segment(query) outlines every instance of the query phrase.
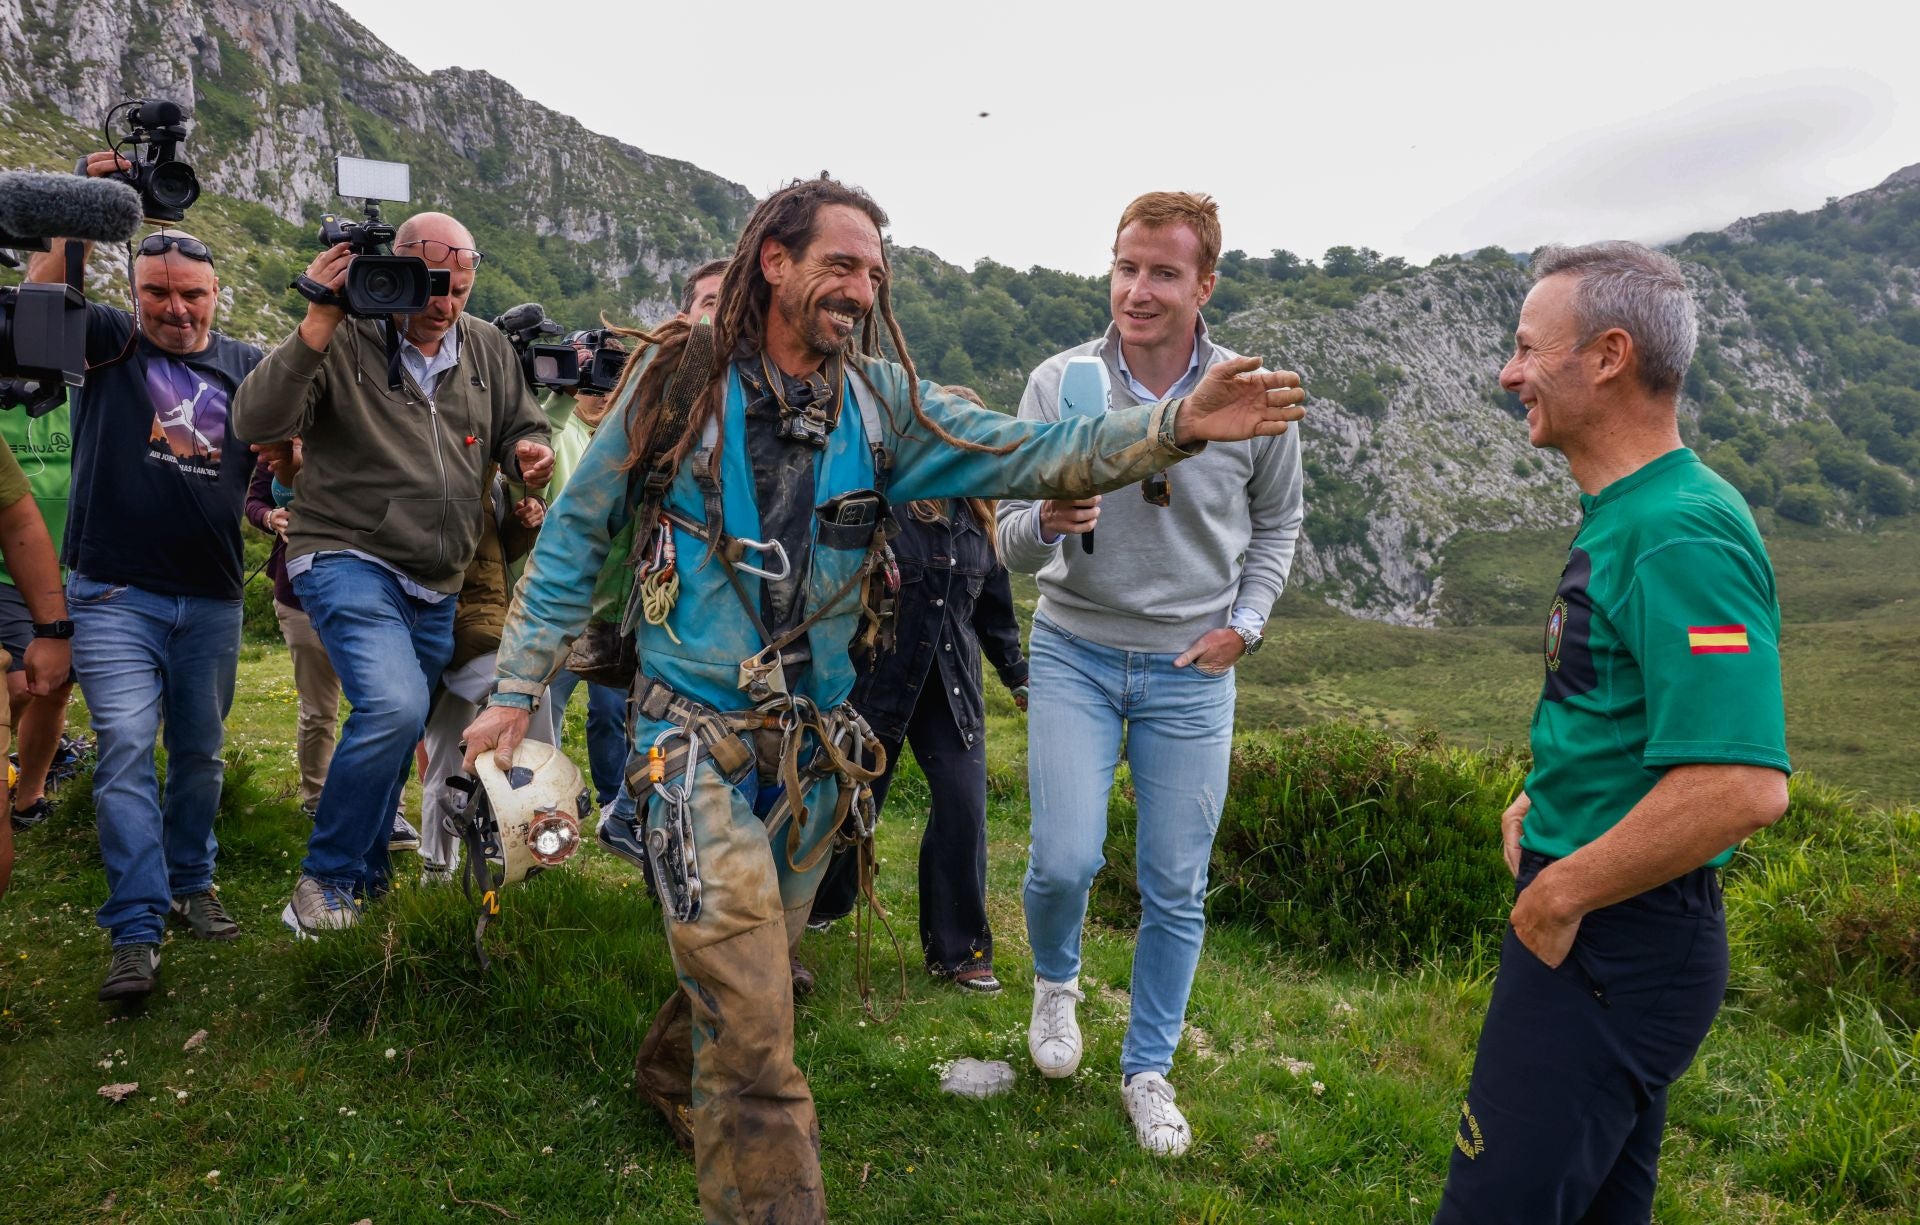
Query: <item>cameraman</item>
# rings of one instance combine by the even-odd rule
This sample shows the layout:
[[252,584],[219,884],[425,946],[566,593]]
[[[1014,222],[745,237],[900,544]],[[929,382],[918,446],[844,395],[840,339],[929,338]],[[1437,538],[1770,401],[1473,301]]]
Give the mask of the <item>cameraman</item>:
[[[358,922],[361,894],[376,898],[388,888],[387,835],[427,716],[431,692],[453,654],[455,599],[478,544],[492,465],[531,485],[544,485],[553,466],[546,426],[506,336],[484,321],[462,315],[482,257],[466,227],[443,213],[422,213],[405,220],[395,236],[394,251],[450,273],[450,290],[413,315],[376,319],[349,317],[341,306],[310,302],[301,325],[266,358],[234,399],[238,430],[247,438],[264,444],[302,436],[304,456],[287,530],[287,571],[352,706],[321,794],[302,872],[281,918],[297,935],[312,936]],[[354,252],[343,242],[319,254],[305,275],[335,294],[342,292]]]
[[[232,703],[241,629],[243,576],[241,522],[253,460],[228,420],[232,393],[260,360],[260,350],[212,331],[220,287],[211,250],[187,234],[161,231],[139,242],[131,270],[136,312],[89,303],[86,386],[72,391],[73,477],[65,544],[72,626],[36,626],[36,633],[76,631],[72,662],[91,714],[98,750],[93,796],[109,896],[96,921],[111,932],[114,955],[99,998],[120,1001],[144,997],[156,986],[162,928],[170,915],[199,938],[229,940],[240,933],[213,890],[214,823],[223,781],[224,720]],[[29,280],[64,281],[64,242],[31,260]],[[128,164],[112,152],[96,152],[84,164],[89,176],[100,177]],[[154,746],[163,726],[168,763],[164,801],[155,768]]]

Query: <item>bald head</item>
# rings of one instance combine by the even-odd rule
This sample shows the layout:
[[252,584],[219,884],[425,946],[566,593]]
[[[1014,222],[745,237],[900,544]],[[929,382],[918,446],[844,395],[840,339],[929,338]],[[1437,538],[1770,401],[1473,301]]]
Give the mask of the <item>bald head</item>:
[[472,291],[479,254],[471,232],[461,223],[446,213],[428,212],[410,216],[397,229],[393,247],[395,255],[421,258],[432,268],[448,270],[450,293],[430,299],[425,309],[413,315],[398,318],[408,338],[430,352],[456,323]]
[[[141,330],[154,345],[167,352],[184,355],[202,351],[207,345],[218,302],[219,282],[213,265],[206,260],[191,258],[175,246],[159,254],[140,254],[133,266],[134,291],[140,307]],[[196,241],[176,231],[167,236]]]
[[401,223],[397,230],[395,241],[396,251],[412,242],[424,240],[434,240],[450,246],[471,248],[475,246],[471,232],[459,221],[448,214],[437,212],[426,212],[411,216]]

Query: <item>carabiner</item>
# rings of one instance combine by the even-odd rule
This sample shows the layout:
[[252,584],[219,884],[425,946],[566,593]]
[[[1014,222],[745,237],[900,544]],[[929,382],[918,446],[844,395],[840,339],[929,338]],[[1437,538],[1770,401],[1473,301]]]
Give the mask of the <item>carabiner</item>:
[[774,554],[778,561],[778,572],[748,564],[743,560],[734,564],[736,569],[769,581],[778,582],[786,580],[792,573],[791,563],[781,540],[757,541],[741,537],[733,537],[735,541],[744,549]]

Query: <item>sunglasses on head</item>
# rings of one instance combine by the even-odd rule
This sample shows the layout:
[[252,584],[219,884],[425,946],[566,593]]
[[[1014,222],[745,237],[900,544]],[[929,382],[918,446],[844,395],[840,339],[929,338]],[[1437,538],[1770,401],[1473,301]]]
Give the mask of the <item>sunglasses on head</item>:
[[163,233],[154,233],[143,239],[137,249],[139,256],[161,256],[172,250],[177,250],[186,257],[212,264],[214,260],[209,248],[198,240],[187,236]]

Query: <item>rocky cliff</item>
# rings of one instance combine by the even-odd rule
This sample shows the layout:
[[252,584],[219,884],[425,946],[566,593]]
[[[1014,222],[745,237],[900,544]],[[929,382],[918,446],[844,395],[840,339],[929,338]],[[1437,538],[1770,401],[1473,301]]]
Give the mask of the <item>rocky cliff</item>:
[[188,152],[207,191],[259,205],[284,222],[305,228],[322,211],[347,211],[333,193],[332,163],[338,152],[412,163],[416,208],[441,207],[460,213],[504,263],[537,257],[565,263],[559,297],[582,297],[590,287],[605,310],[648,318],[667,308],[678,275],[728,246],[752,199],[744,188],[694,167],[592,133],[577,121],[539,106],[490,74],[456,69],[423,73],[326,0],[0,0],[0,112],[62,116],[80,130],[96,131],[109,107],[124,98],[162,96],[192,106],[194,125]]
[[[488,316],[520,300],[539,300],[570,326],[660,318],[689,267],[729,248],[752,201],[746,190],[686,163],[655,157],[536,104],[490,74],[459,69],[422,73],[326,0],[0,0],[0,165],[58,168],[99,143],[105,111],[126,97],[168,96],[194,107],[188,154],[208,191],[187,222],[222,253],[223,329],[262,342],[282,336],[302,306],[284,287],[311,256],[318,213],[350,209],[333,195],[332,160],[340,152],[412,164],[415,208],[443,207],[470,223],[489,257],[469,309]],[[1529,448],[1519,405],[1496,385],[1528,281],[1518,259],[1496,249],[1415,269],[1364,248],[1334,248],[1320,267],[1281,251],[1268,261],[1228,252],[1211,315],[1224,342],[1301,371],[1312,395],[1306,428],[1309,521],[1294,576],[1344,610],[1408,624],[1431,624],[1440,616],[1446,543],[1462,533],[1572,524],[1578,504],[1559,457]],[[1809,214],[1766,214],[1678,244],[1702,311],[1702,346],[1681,402],[1685,436],[1749,498],[1758,515],[1855,524],[1910,508],[1920,452],[1920,167],[1907,167],[1878,186]],[[1010,408],[1033,363],[1098,331],[1108,313],[1103,279],[990,264],[963,271],[924,251],[896,253],[899,320],[926,375],[979,385],[991,401]],[[98,292],[114,291],[115,263],[102,255],[92,270]]]

